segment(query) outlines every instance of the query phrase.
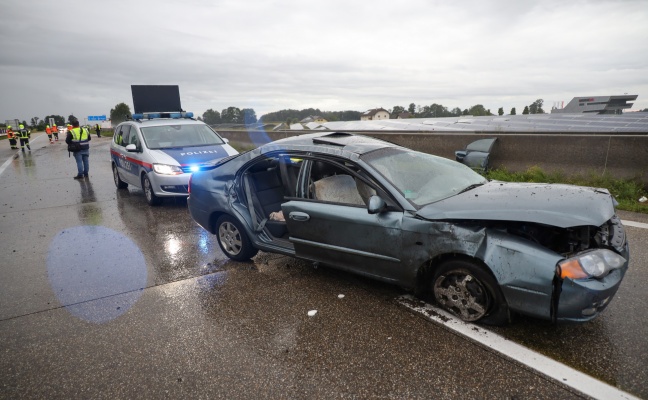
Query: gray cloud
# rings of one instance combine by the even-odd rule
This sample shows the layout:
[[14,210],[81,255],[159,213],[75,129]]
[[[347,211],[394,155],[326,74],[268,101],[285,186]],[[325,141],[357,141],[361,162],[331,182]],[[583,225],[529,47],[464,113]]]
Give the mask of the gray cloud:
[[0,26],[0,86],[2,90],[2,119],[41,117],[50,114],[85,116],[108,113],[120,101],[131,105],[130,84],[179,84],[183,107],[200,115],[208,108],[219,110],[231,106],[254,108],[258,115],[286,108],[319,108],[323,110],[364,110],[378,106],[389,108],[398,105],[439,103],[451,108],[481,104],[495,112],[499,107],[520,109],[541,97],[547,106],[582,95],[640,94],[633,109],[648,108],[648,8],[645,1],[576,1],[570,2],[468,1],[455,4],[438,1],[413,0],[405,6],[386,1],[356,2],[333,0],[322,3],[306,1],[185,1],[181,4],[139,0],[106,3],[74,0],[47,1],[42,0],[3,5],[4,19],[25,22]]

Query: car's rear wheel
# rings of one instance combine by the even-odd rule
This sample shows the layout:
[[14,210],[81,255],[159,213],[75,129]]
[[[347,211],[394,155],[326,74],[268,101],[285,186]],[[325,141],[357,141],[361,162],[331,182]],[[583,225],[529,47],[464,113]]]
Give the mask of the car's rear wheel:
[[230,258],[237,261],[243,261],[248,260],[257,254],[258,250],[253,247],[250,240],[238,221],[229,215],[223,215],[216,221],[216,232],[218,236],[218,243],[225,255]]
[[161,197],[156,196],[153,190],[150,180],[146,174],[142,178],[142,187],[147,201],[150,206],[155,206],[159,205],[162,201]]
[[508,322],[508,309],[503,296],[495,279],[480,266],[465,260],[451,260],[444,263],[437,269],[431,282],[431,289],[438,304],[464,321],[469,322],[479,321],[487,324],[500,325]]
[[117,167],[113,163],[112,169],[114,181],[115,184],[118,189],[124,189],[128,187],[128,184],[120,179],[119,174]]

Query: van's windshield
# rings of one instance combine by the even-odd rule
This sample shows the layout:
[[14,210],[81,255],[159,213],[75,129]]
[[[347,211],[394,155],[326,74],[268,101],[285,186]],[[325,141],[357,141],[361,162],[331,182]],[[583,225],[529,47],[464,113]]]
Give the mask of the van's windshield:
[[146,144],[149,149],[159,149],[185,147],[191,147],[206,146],[224,144],[223,140],[207,125],[197,124],[179,124],[177,125],[168,125],[148,127],[141,128],[142,135]]

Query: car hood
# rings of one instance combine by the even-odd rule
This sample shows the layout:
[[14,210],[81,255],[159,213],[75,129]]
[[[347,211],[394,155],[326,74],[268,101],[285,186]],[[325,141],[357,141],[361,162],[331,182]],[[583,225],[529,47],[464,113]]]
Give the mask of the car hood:
[[600,226],[615,214],[612,196],[604,189],[558,184],[513,183],[492,181],[482,186],[423,207],[417,212],[418,216],[427,219],[457,219],[521,221],[540,223],[564,228],[583,225]]

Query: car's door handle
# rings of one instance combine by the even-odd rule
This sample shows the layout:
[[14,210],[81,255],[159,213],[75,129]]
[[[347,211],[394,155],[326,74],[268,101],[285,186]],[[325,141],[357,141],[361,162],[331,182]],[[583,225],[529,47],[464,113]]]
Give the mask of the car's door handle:
[[310,217],[308,214],[301,212],[292,212],[290,213],[289,214],[289,218],[295,221],[307,221],[311,218]]

